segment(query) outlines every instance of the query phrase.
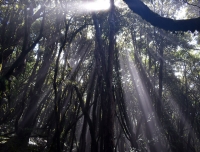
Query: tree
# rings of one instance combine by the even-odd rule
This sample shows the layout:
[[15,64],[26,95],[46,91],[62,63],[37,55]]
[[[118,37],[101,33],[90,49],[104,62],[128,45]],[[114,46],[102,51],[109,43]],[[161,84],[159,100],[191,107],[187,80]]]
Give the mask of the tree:
[[[193,35],[188,32],[182,33],[176,31],[198,31],[198,25],[193,25],[194,22],[198,22],[199,18],[177,21],[172,19],[175,13],[182,5],[175,1],[162,1],[158,0],[150,1],[130,0],[125,0],[130,9],[123,6],[117,7],[112,0],[110,9],[105,11],[94,11],[84,10],[84,6],[91,3],[87,1],[53,0],[45,1],[1,1],[0,12],[0,59],[0,116],[0,151],[58,151],[98,152],[107,151],[111,152],[132,151],[172,152],[181,151],[200,151],[200,130],[199,113],[200,97],[198,92],[199,88],[199,62],[200,58],[198,50],[199,46],[199,34]],[[188,13],[190,6],[183,6],[187,8]]]

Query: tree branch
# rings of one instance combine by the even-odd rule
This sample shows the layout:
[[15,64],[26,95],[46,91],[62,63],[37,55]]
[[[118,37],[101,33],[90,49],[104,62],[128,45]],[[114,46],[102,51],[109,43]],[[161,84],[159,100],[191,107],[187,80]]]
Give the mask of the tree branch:
[[161,28],[168,31],[182,31],[184,32],[189,31],[194,32],[195,30],[200,31],[200,17],[198,18],[189,19],[181,20],[175,20],[168,18],[162,17],[148,8],[141,0],[124,0],[124,1],[132,11],[140,16],[145,20],[150,23],[154,26],[160,28]]

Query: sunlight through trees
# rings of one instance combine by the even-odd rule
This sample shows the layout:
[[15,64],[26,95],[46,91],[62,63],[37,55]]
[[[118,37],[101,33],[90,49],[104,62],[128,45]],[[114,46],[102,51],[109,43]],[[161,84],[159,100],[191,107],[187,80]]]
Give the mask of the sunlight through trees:
[[171,1],[163,0],[101,0],[55,0],[44,1],[40,0],[27,1],[23,0],[1,0],[0,5],[0,151],[11,152],[134,152],[200,152],[200,97],[199,93],[200,69],[200,38],[199,34],[200,28],[200,21],[199,14],[200,2],[196,0],[192,1],[176,0]]

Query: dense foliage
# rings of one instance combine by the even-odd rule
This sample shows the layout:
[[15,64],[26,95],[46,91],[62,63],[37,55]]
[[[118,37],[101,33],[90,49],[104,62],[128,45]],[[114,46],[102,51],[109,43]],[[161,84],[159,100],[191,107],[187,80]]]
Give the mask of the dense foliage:
[[[134,13],[122,1],[114,6],[114,0],[110,1],[110,9],[94,11],[88,10],[84,7],[89,2],[85,0],[50,0],[46,1],[38,0],[29,1],[23,0],[2,0],[0,4],[0,151],[17,152],[39,152],[43,151],[50,152],[59,152],[63,151],[70,152],[123,152],[127,151],[156,152],[200,152],[200,97],[199,92],[200,70],[199,35],[198,31],[187,32],[167,31],[153,26],[142,17]],[[180,11],[184,11],[184,18],[199,17],[199,1],[163,0],[143,0],[146,6],[161,17],[175,19],[179,18]],[[124,1],[132,8],[131,0]]]

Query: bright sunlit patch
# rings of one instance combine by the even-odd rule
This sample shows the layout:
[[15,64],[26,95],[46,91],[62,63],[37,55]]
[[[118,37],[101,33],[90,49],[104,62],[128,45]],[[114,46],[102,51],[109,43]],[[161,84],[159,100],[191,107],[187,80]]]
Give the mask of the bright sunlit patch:
[[96,0],[92,2],[85,3],[83,7],[85,10],[91,11],[95,11],[108,10],[110,8],[110,4],[109,0]]
[[176,19],[186,19],[186,16],[187,8],[183,6],[184,7],[182,7],[178,10],[176,11],[175,15]]

